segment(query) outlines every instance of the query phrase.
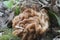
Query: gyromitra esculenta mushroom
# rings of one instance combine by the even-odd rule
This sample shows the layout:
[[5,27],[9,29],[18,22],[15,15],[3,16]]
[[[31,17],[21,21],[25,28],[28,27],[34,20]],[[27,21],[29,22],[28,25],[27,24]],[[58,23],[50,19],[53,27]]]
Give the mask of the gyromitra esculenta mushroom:
[[22,40],[34,40],[36,37],[36,35],[41,35],[45,32],[46,32],[49,26],[49,21],[48,23],[49,19],[49,18],[47,14],[47,10],[43,9],[41,9],[38,13],[37,11],[30,8],[26,8],[23,12],[16,16],[12,21],[12,25],[14,29],[13,35],[14,34],[22,38]]

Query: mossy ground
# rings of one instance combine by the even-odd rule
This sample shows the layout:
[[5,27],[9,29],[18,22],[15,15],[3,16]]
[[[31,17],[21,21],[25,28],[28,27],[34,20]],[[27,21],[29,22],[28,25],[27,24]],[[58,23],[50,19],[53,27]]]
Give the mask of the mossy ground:
[[0,40],[20,40],[20,38],[18,38],[18,37],[13,35],[12,32],[13,31],[12,28],[3,28],[5,29],[0,29],[0,31],[3,31],[3,35],[1,37],[0,35]]

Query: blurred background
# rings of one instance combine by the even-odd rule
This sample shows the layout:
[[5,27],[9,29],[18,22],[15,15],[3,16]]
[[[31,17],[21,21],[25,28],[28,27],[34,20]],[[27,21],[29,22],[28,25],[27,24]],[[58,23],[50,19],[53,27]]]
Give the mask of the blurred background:
[[[21,10],[21,9],[20,7],[22,3],[25,3],[23,2],[28,0],[0,0],[0,40],[20,40],[20,38],[16,36],[15,37],[12,33],[13,30],[12,25],[12,21],[15,16],[20,14]],[[32,0],[30,1],[38,2],[40,6],[40,8],[45,8],[48,12],[49,19],[50,25],[49,23],[50,28],[49,26],[49,31],[47,31],[45,35],[44,34],[44,38],[43,36],[41,40],[60,40],[60,0]]]

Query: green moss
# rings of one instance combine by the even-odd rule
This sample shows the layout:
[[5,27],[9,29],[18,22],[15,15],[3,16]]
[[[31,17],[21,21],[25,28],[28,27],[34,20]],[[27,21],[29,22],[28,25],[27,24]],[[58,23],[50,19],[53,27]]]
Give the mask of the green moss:
[[4,35],[0,37],[0,40],[9,40],[10,36],[8,35]]
[[17,37],[9,34],[8,35],[4,35],[0,37],[0,40],[21,40]]
[[18,37],[13,35],[12,32],[14,30],[7,28],[2,30],[4,31],[4,32],[2,36],[0,36],[0,40],[20,40],[20,38],[18,38]]

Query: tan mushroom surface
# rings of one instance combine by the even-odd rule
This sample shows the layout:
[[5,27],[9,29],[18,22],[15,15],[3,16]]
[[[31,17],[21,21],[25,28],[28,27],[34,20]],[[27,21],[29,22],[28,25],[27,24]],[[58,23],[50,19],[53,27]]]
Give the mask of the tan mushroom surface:
[[12,25],[14,30],[13,33],[13,34],[18,36],[22,38],[21,40],[34,40],[36,37],[36,35],[41,35],[46,32],[49,26],[49,21],[48,23],[49,19],[49,18],[47,14],[47,10],[43,9],[42,9],[38,12],[30,8],[26,8],[23,12],[16,16],[15,17],[12,21]]

